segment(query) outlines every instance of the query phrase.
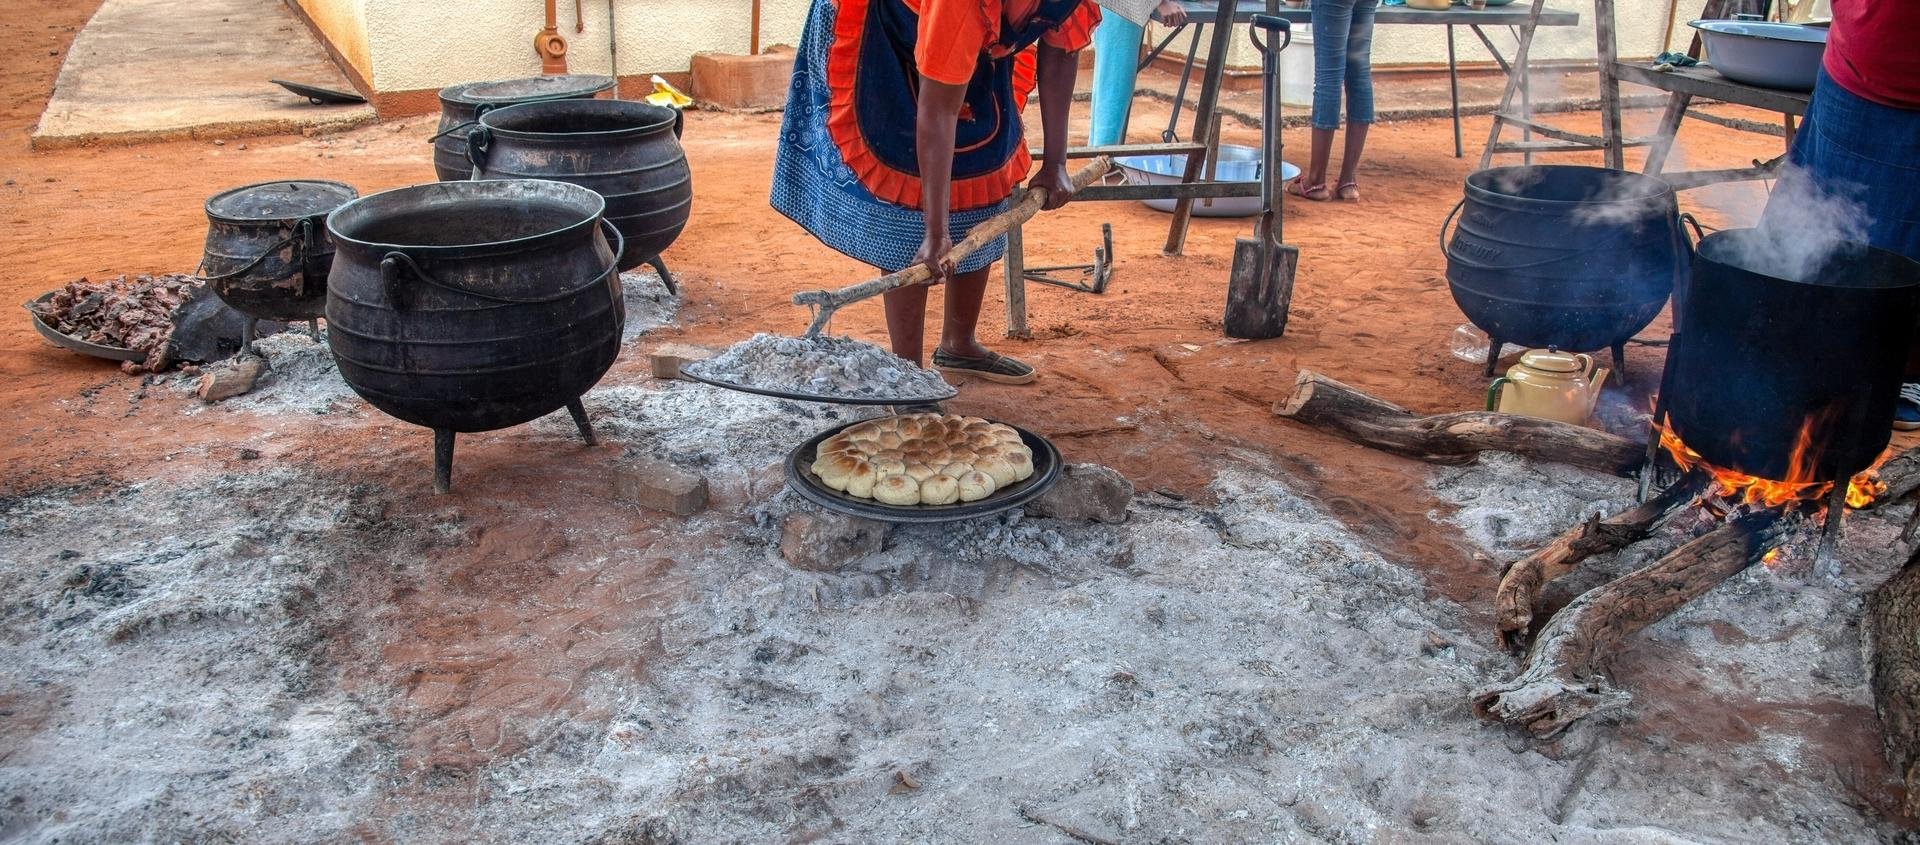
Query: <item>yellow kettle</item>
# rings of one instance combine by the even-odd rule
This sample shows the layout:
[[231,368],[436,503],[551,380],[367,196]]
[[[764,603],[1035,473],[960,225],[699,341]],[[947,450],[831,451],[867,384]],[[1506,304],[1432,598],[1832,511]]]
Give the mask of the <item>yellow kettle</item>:
[[1598,367],[1591,355],[1548,349],[1526,351],[1506,375],[1492,381],[1487,394],[1487,410],[1552,419],[1578,425],[1586,423],[1596,406],[1608,369]]

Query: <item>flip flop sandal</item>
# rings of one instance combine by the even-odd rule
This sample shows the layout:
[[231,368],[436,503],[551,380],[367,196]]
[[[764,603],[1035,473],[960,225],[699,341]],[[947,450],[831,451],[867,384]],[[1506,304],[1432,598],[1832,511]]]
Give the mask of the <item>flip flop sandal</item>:
[[955,356],[936,349],[932,357],[932,362],[936,369],[946,373],[972,376],[983,380],[1006,384],[1027,384],[1036,380],[1037,374],[1034,368],[1015,359],[990,352],[986,358],[973,359]]
[[1332,198],[1325,183],[1308,187],[1303,185],[1301,178],[1297,177],[1288,182],[1285,189],[1288,194],[1311,201],[1320,202],[1328,201]]
[[1358,189],[1357,182],[1345,182],[1338,185],[1336,189],[1336,194],[1337,198],[1343,201],[1357,201],[1362,197]]

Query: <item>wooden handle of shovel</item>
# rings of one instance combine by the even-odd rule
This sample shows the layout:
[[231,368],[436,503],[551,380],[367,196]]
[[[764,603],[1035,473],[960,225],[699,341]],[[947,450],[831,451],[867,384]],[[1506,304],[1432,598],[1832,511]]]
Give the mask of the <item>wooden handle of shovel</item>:
[[[822,331],[834,312],[849,304],[876,296],[897,288],[926,283],[932,279],[932,273],[924,263],[917,263],[900,271],[835,290],[801,291],[792,297],[795,305],[814,306],[819,308],[805,334],[812,337]],[[1042,188],[1026,191],[1019,201],[1005,211],[974,226],[963,240],[954,246],[948,257],[956,264],[1033,217],[1044,207],[1050,191]],[[1075,192],[1084,189],[1106,175],[1113,163],[1110,156],[1098,156],[1073,174],[1070,180]]]

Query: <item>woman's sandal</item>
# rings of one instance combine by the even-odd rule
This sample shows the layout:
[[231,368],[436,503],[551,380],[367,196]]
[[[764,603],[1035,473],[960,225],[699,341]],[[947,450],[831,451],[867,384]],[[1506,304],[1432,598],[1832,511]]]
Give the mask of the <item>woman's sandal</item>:
[[935,368],[946,373],[971,376],[998,383],[1019,385],[1033,382],[1038,377],[1034,368],[1015,359],[990,352],[983,358],[964,358],[936,349],[931,359]]
[[1301,177],[1297,177],[1287,183],[1286,192],[1291,195],[1311,201],[1322,202],[1332,199],[1327,186],[1323,183],[1309,187],[1303,185]]
[[1355,201],[1360,200],[1361,196],[1356,182],[1349,182],[1339,183],[1336,192],[1338,199],[1345,201]]

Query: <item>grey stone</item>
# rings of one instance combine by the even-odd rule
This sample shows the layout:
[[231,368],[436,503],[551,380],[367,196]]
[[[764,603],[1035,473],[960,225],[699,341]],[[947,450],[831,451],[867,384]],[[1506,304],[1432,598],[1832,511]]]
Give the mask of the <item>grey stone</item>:
[[889,529],[888,523],[829,512],[797,511],[787,516],[782,525],[779,549],[782,557],[793,567],[814,571],[833,571],[882,549]]
[[1116,470],[1098,464],[1072,464],[1064,467],[1060,478],[1045,492],[1028,505],[1026,509],[1032,515],[1067,520],[1112,523],[1124,523],[1133,493],[1133,486]]
[[709,496],[708,482],[704,477],[667,462],[647,457],[628,456],[615,463],[613,469],[613,496],[616,500],[688,517],[705,509]]

